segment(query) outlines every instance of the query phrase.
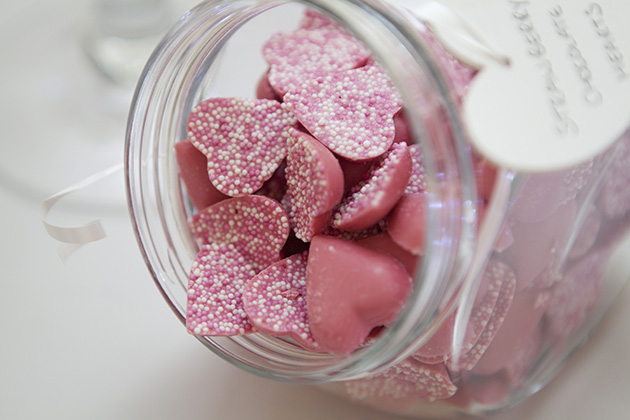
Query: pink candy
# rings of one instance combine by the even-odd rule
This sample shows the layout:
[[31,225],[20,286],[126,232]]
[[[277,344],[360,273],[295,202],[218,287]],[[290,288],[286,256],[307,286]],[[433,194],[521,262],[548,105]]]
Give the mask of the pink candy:
[[[188,220],[200,250],[190,270],[186,327],[191,334],[205,336],[239,335],[258,332],[290,341],[307,350],[344,355],[369,345],[396,320],[412,292],[413,278],[430,244],[425,244],[426,214],[432,198],[420,145],[411,143],[410,128],[401,98],[386,73],[373,61],[365,47],[329,18],[309,10],[296,31],[274,35],[262,49],[269,68],[257,87],[257,99],[211,98],[193,107],[188,120],[187,137],[174,147],[182,181],[197,212]],[[630,228],[630,202],[626,177],[630,143],[626,138],[618,147],[612,175],[602,178],[603,195],[589,198],[588,211],[580,212],[606,156],[561,172],[531,176],[513,198],[506,221],[485,261],[485,270],[466,325],[461,327],[462,343],[453,343],[459,307],[445,317],[425,344],[414,349],[411,356],[381,372],[346,384],[349,397],[382,407],[396,407],[417,402],[446,400],[453,405],[500,402],[506,395],[506,387],[523,379],[545,345],[560,343],[580,327],[597,301],[611,246]],[[429,45],[444,68],[458,100],[464,96],[475,71],[459,63],[426,32]],[[498,168],[471,152],[477,184],[479,214],[483,215],[494,192]],[[583,230],[573,232],[579,219]]]
[[288,154],[286,174],[288,189],[288,197],[290,209],[290,215],[296,236],[305,242],[309,242],[313,236],[322,232],[328,225],[333,209],[341,199],[343,194],[343,173],[337,160],[326,147],[310,135],[294,130],[289,130]]
[[275,201],[266,197],[258,196],[246,196],[222,201],[193,216],[190,222],[194,236],[203,244],[221,243],[230,244],[259,270],[264,268],[280,259],[280,252],[284,245],[289,234],[289,222],[288,217],[283,208]]
[[300,88],[289,91],[284,97],[284,101],[296,116],[302,125],[318,139],[338,155],[348,159],[358,161],[376,158],[386,152],[394,141],[395,131],[393,117],[402,108],[402,102],[385,73],[377,66],[372,65],[341,73],[335,73],[311,80]]
[[392,257],[371,250],[349,241],[320,235],[313,238],[310,249],[307,276],[308,310],[312,333],[314,337],[324,351],[341,354],[348,353],[356,348],[363,342],[374,327],[387,324],[393,321],[409,295],[412,285],[410,275],[401,263]]
[[283,105],[273,100],[259,99],[214,98],[205,101],[194,107],[188,120],[188,136],[192,143],[208,157],[208,174],[214,186],[223,193],[230,196],[241,196],[251,194],[258,190],[274,173],[286,156],[286,129],[296,124],[295,117],[285,109]]
[[317,349],[318,345],[314,341],[310,330],[306,308],[306,268],[308,253],[304,253],[292,256],[270,266],[251,279],[246,285],[243,294],[244,309],[252,323],[258,331],[265,332],[277,336],[290,336],[307,349]]
[[373,225],[389,213],[399,200],[407,185],[411,174],[411,158],[405,144],[399,143],[393,145],[390,151],[366,174],[365,179],[350,190],[335,210],[333,216],[332,226],[339,229],[351,231],[360,231]]
[[426,365],[411,359],[406,360],[391,367],[385,371],[363,380],[350,381],[346,385],[347,393],[352,399],[374,404],[398,404],[402,402],[425,401],[434,401],[448,398],[455,394],[457,389],[443,365]]
[[298,29],[292,32],[277,34],[267,41],[263,47],[263,54],[270,66],[268,78],[271,85],[281,96],[293,89],[297,89],[312,79],[322,75],[360,67],[366,62],[369,56],[369,51],[360,43],[336,26],[325,25],[315,29]]
[[238,251],[233,245],[210,244],[203,246],[191,268],[188,291],[187,320],[187,328],[190,333],[197,335],[208,335],[225,336],[238,335],[252,332],[252,327],[243,307],[242,294],[245,284],[256,274],[256,270]]
[[426,198],[424,194],[420,193],[406,194],[402,195],[399,201],[387,218],[388,231],[393,240],[401,247],[412,254],[419,255],[423,252],[426,220]]

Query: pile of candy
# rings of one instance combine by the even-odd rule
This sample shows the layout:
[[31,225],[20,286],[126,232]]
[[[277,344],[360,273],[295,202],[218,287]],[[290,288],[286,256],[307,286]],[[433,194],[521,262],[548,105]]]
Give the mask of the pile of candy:
[[[188,137],[174,146],[181,176],[196,213],[189,222],[201,249],[190,271],[186,326],[191,334],[206,336],[240,335],[256,332],[288,338],[308,350],[344,355],[364,345],[371,334],[393,322],[411,293],[413,275],[424,253],[426,186],[420,147],[409,142],[402,100],[389,79],[364,46],[336,24],[318,13],[307,12],[296,31],[274,35],[264,46],[263,54],[270,68],[258,86],[257,98],[210,98],[192,108],[188,121]],[[453,405],[500,402],[511,384],[517,384],[538,357],[542,346],[561,341],[579,327],[597,300],[600,283],[612,245],[622,237],[628,224],[630,147],[627,135],[609,154],[562,173],[533,176],[513,204],[510,218],[490,257],[470,318],[461,355],[451,355],[455,313],[448,318],[424,346],[403,362],[371,377],[346,383],[348,396],[375,404],[446,400]],[[426,35],[458,96],[464,94],[475,73],[441,49],[427,31]],[[481,209],[490,197],[497,169],[480,157],[474,157]],[[603,181],[602,193],[594,202],[585,204],[587,193],[613,152],[619,157]],[[577,236],[573,235],[585,205],[590,209]],[[568,259],[561,254],[569,247]]]

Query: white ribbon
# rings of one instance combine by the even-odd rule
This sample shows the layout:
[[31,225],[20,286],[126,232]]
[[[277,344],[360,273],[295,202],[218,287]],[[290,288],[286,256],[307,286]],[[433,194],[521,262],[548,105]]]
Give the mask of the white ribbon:
[[100,220],[95,220],[83,225],[74,227],[64,227],[55,225],[47,221],[50,212],[58,201],[66,196],[79,191],[123,169],[123,164],[121,163],[107,169],[92,175],[77,183],[68,187],[46,199],[41,206],[41,219],[44,226],[49,235],[56,240],[62,243],[58,247],[57,252],[64,263],[71,255],[84,245],[93,242],[103,239],[106,235]]

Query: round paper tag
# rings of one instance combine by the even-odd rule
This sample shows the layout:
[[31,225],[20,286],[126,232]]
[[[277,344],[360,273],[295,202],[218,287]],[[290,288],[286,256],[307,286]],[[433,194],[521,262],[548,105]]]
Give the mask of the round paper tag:
[[[626,22],[630,12],[630,3],[613,0],[485,0],[483,7],[468,0],[441,0],[458,19],[440,17],[443,13],[429,13],[429,23],[438,38],[450,52],[463,61],[474,65],[481,70],[472,83],[463,103],[463,118],[471,141],[478,151],[497,164],[508,168],[532,172],[560,170],[583,162],[594,157],[612,145],[630,125],[630,25]],[[480,39],[493,54],[482,54],[483,49],[471,49],[472,42],[479,44]],[[426,20],[426,6],[419,16]],[[468,31],[470,42],[465,41]]]

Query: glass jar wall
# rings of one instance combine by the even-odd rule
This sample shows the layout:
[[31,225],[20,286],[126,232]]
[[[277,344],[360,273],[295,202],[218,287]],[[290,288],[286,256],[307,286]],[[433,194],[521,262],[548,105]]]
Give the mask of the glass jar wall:
[[[193,335],[213,352],[250,372],[285,381],[319,384],[354,401],[385,410],[419,416],[481,414],[515,404],[542,387],[557,373],[567,357],[593,330],[626,280],[625,242],[630,206],[627,169],[630,143],[627,132],[606,152],[574,167],[551,173],[526,173],[492,163],[470,146],[459,108],[476,73],[442,48],[422,22],[382,1],[206,1],[181,18],[154,53],[140,81],[129,119],[126,165],[130,209],[145,260],[167,302]],[[252,102],[282,109],[297,118],[278,136],[290,145],[271,172],[287,185],[279,196],[262,187],[250,192],[224,192],[209,201],[197,200],[196,185],[178,147],[189,141],[207,162],[213,163],[213,149],[188,126],[204,103],[223,113],[235,99],[241,108]],[[391,79],[391,95],[382,99],[390,84],[385,83],[366,100],[401,104],[381,116],[379,128],[396,126],[385,150],[374,156],[353,158],[331,144],[317,128],[337,122],[321,115],[321,102],[309,103],[311,76],[323,96],[337,93],[326,81],[336,80],[347,89],[354,107],[364,104],[356,86],[368,86],[383,73]],[[367,228],[345,225],[331,229],[335,215],[307,234],[298,226],[302,218],[297,200],[322,174],[347,185],[329,211],[340,214],[341,202],[367,185],[395,161],[393,149],[408,157],[405,185]],[[217,268],[196,277],[191,268],[199,262],[200,250],[224,267],[236,251],[248,268],[235,289],[238,304],[249,303],[248,329],[239,332],[199,334],[191,325],[191,308],[201,307],[194,284],[211,283]],[[308,317],[307,339],[271,328],[251,314],[259,300],[244,298],[269,267],[295,267],[286,260],[305,262],[301,285],[282,291],[274,302]],[[238,209],[266,199],[285,212],[290,228],[274,258],[256,266],[246,244],[270,242],[259,230],[239,240],[231,229],[204,224],[200,238],[198,222],[228,212],[222,225],[244,221]],[[283,70],[295,78],[306,69],[288,70],[277,62],[292,53],[279,47],[289,39],[293,50],[330,60],[335,65],[282,89]],[[318,161],[333,162],[309,173],[309,182],[301,183],[298,145]],[[336,66],[346,59],[323,47],[332,44],[359,51],[357,62]],[[202,285],[205,301],[217,302],[218,291]],[[312,42],[324,52],[301,48],[299,42]],[[351,182],[350,167],[364,167]],[[334,178],[329,166],[339,167],[343,176]],[[310,111],[300,112],[299,101],[307,101]],[[362,289],[369,304],[355,298]],[[398,285],[398,296],[386,287]],[[257,48],[261,55],[242,54]],[[372,196],[369,208],[378,207]]]

